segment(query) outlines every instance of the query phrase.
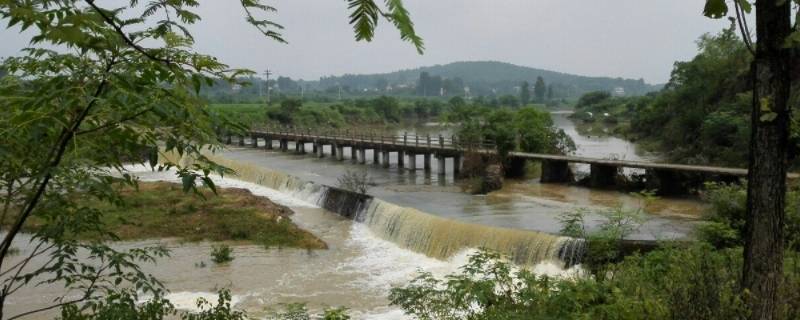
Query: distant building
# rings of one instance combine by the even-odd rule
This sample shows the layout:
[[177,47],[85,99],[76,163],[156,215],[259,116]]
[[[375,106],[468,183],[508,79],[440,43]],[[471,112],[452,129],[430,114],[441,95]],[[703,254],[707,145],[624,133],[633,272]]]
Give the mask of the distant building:
[[625,91],[623,87],[615,87],[612,92],[612,95],[615,96],[625,96]]

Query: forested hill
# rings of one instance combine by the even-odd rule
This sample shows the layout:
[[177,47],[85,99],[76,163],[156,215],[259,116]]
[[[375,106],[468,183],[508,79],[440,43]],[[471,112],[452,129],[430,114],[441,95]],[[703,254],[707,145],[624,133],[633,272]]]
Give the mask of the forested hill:
[[[426,73],[432,77],[440,77],[443,82],[451,82],[450,91],[456,90],[462,84],[469,87],[472,95],[515,94],[514,87],[519,86],[522,81],[527,81],[531,84],[535,83],[538,77],[542,78],[548,86],[552,85],[556,95],[560,97],[575,97],[590,91],[612,91],[616,88],[620,87],[624,89],[626,95],[640,95],[660,89],[660,86],[648,84],[641,80],[604,77],[589,77],[521,66],[508,63],[493,61],[475,61],[471,62],[456,62],[443,65],[437,65],[380,74],[355,75],[349,74],[341,76],[322,77],[318,84],[322,89],[340,85],[359,90],[376,88],[386,86],[416,87],[419,82],[421,73]],[[445,92],[446,95],[464,94],[463,92]],[[429,95],[437,95],[442,92],[437,92]],[[448,88],[446,84],[441,87]]]

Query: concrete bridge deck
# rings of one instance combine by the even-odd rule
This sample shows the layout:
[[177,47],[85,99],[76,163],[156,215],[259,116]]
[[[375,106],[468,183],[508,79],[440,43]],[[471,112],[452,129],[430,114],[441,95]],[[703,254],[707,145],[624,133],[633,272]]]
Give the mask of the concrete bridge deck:
[[[340,160],[344,159],[344,147],[350,147],[352,160],[361,163],[366,163],[364,150],[373,149],[373,162],[388,167],[390,159],[389,153],[397,153],[397,165],[402,168],[406,165],[405,158],[409,160],[407,164],[410,169],[415,169],[417,155],[424,156],[424,170],[431,171],[431,155],[439,161],[437,167],[439,174],[445,174],[445,158],[453,158],[453,173],[459,175],[461,160],[466,153],[497,154],[492,143],[466,144],[456,137],[405,135],[382,135],[344,131],[324,132],[282,128],[280,129],[254,130],[247,133],[253,146],[257,148],[259,139],[264,140],[265,148],[272,149],[274,141],[279,141],[280,150],[288,151],[288,141],[295,142],[295,152],[307,153],[305,149],[307,143],[311,143],[313,151],[318,157],[324,157],[323,145],[331,145],[331,155]],[[650,188],[658,189],[664,193],[680,193],[679,189],[686,189],[686,180],[691,180],[694,185],[702,185],[703,181],[715,180],[730,181],[747,176],[747,169],[724,167],[591,158],[585,157],[518,152],[509,152],[510,172],[522,172],[527,161],[537,161],[542,163],[542,182],[575,182],[569,164],[577,163],[590,165],[589,187],[614,187],[623,168],[643,169]],[[800,178],[797,173],[790,173],[786,178],[793,179]],[[245,145],[245,136],[239,136],[238,141],[239,145]],[[226,141],[232,144],[232,138],[229,134]]]

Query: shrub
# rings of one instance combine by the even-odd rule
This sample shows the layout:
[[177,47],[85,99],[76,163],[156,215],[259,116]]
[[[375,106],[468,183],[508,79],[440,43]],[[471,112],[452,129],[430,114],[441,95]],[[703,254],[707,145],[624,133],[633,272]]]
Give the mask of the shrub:
[[222,244],[223,245],[216,245],[212,246],[211,256],[214,263],[220,264],[227,263],[234,260],[233,254],[233,250],[230,246]]
[[338,186],[343,189],[355,192],[362,194],[366,194],[372,184],[374,186],[374,182],[368,174],[366,170],[358,171],[351,170],[347,170],[343,175],[338,178]]
[[[457,273],[438,278],[429,273],[422,273],[405,286],[392,288],[389,299],[392,305],[401,307],[406,313],[419,319],[662,319],[745,319],[748,314],[739,285],[742,262],[740,249],[715,250],[709,245],[697,244],[689,247],[660,249],[644,255],[634,255],[607,267],[615,271],[604,277],[551,278],[534,274],[524,268],[515,268],[502,256],[493,252],[482,251],[469,257],[469,262]],[[796,319],[800,308],[798,299],[800,268],[787,268],[780,303],[782,318]]]
[[[707,222],[697,228],[698,238],[711,244],[718,248],[727,248],[743,245],[743,236],[745,232],[746,204],[746,184],[707,183],[703,199],[710,204],[710,209],[705,218]],[[786,197],[787,201],[786,210],[785,231],[787,248],[795,251],[800,250],[800,212],[798,212],[798,204],[800,193],[796,190],[788,190]]]

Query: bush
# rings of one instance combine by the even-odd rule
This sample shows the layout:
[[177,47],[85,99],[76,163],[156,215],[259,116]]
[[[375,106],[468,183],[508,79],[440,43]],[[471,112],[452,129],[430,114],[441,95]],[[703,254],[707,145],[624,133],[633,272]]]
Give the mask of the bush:
[[[622,261],[608,266],[613,272],[603,277],[582,276],[571,278],[552,278],[534,274],[524,268],[515,268],[501,255],[485,251],[470,256],[468,263],[457,273],[438,278],[429,273],[422,273],[405,286],[393,288],[390,295],[391,304],[402,308],[406,313],[419,319],[635,319],[745,319],[748,314],[739,285],[742,262],[740,249],[716,250],[707,245],[698,244],[685,248],[665,248],[642,255],[629,256]],[[797,319],[799,308],[798,296],[800,268],[787,268],[780,304],[784,319]]]
[[[744,245],[743,236],[745,232],[746,204],[746,184],[707,183],[705,189],[703,199],[710,204],[710,209],[705,218],[706,223],[697,228],[698,238],[711,244],[718,248],[728,248]],[[787,201],[786,210],[785,231],[787,248],[796,251],[800,250],[800,212],[798,212],[798,202],[800,194],[797,190],[788,190],[786,197]]]
[[372,179],[368,174],[366,170],[357,171],[353,170],[347,170],[343,175],[338,178],[338,186],[343,189],[355,192],[362,194],[365,194],[374,183]]
[[216,264],[220,264],[227,263],[234,260],[233,254],[233,250],[230,246],[222,244],[223,245],[213,245],[211,253],[212,261],[216,263]]

